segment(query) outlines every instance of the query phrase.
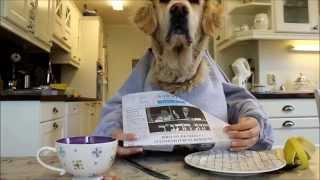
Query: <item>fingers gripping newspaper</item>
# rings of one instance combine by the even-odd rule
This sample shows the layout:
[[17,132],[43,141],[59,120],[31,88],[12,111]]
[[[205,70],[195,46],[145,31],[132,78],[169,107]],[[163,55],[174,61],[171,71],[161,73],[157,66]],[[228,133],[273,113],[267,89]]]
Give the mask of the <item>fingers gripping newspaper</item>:
[[174,145],[197,144],[205,144],[210,143],[214,144],[214,149],[227,149],[230,145],[230,140],[223,130],[227,123],[205,112],[193,105],[178,97],[163,91],[153,91],[125,95],[122,99],[123,127],[124,133],[133,133],[137,135],[138,139],[134,141],[124,141],[124,146],[153,146]]

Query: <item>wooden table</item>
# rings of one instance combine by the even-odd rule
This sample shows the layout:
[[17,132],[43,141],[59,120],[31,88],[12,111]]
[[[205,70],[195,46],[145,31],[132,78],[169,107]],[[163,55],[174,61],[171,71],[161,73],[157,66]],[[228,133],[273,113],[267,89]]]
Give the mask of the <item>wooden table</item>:
[[[189,180],[200,179],[215,179],[239,179],[239,177],[231,177],[214,174],[206,171],[193,168],[185,164],[183,160],[185,154],[181,153],[146,153],[145,155],[136,157],[134,159],[144,165],[169,176],[173,179]],[[61,177],[55,172],[46,169],[39,164],[34,157],[26,157],[20,158],[15,157],[11,158],[1,158],[1,180],[19,179],[35,179],[40,180],[71,179],[71,177],[67,175]],[[296,169],[288,171],[283,170],[270,173],[256,175],[256,176],[246,177],[240,178],[252,180],[259,179],[294,180],[319,180],[319,150],[318,148],[310,163],[310,168],[305,170],[300,170]],[[115,163],[112,167],[109,172],[106,173],[106,176],[111,176],[118,177],[115,179],[127,179],[131,180],[136,179],[156,179],[135,168],[126,161],[122,159],[117,159]],[[54,157],[45,158],[46,162],[52,165],[58,165],[58,160]]]

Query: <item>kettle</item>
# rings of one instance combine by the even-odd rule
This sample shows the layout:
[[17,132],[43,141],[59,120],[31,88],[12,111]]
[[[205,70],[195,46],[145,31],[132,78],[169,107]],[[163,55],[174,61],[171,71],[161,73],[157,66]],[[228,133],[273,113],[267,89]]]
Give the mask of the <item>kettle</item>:
[[247,82],[248,78],[252,75],[252,73],[250,69],[250,66],[247,60],[248,59],[243,58],[239,58],[234,61],[234,62],[231,66],[233,71],[235,75],[232,79],[232,83],[240,87],[247,88]]

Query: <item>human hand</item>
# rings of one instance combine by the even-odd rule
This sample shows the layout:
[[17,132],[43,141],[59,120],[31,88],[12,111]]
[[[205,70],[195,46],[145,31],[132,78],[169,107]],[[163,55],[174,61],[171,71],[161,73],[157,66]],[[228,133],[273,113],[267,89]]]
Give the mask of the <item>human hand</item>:
[[[143,152],[143,148],[139,147],[125,147],[118,145],[117,151],[117,155],[120,156],[127,156],[141,153]],[[113,130],[112,137],[120,141],[124,141],[125,140],[129,141],[136,140],[137,138],[137,136],[135,134],[131,133],[122,133],[124,132],[120,129]]]
[[225,127],[224,130],[229,136],[231,139],[231,145],[230,150],[235,151],[239,151],[248,149],[257,143],[259,139],[260,131],[261,129],[257,119],[256,119],[252,117],[241,117],[238,123],[236,124],[230,125]]

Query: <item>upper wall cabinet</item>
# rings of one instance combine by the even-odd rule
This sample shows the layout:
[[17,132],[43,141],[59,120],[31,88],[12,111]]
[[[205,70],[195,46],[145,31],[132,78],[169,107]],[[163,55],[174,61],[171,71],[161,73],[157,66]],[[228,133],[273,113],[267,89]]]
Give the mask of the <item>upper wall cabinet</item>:
[[5,28],[23,38],[43,49],[49,51],[51,44],[51,22],[50,18],[51,16],[52,0],[0,0],[1,16],[0,25]]
[[319,5],[317,0],[274,0],[274,4],[276,23],[276,31],[281,32],[296,32],[315,33],[319,33],[319,15],[318,11]]
[[71,6],[71,2],[68,0],[54,0],[54,20],[53,27],[54,25],[53,37],[53,41],[59,45],[61,47],[68,52],[69,52],[72,46],[71,26],[72,22],[73,10]]
[[80,67],[81,60],[79,44],[79,23],[81,16],[80,12],[76,6],[73,1],[63,0],[55,0],[55,6],[54,29],[53,40],[58,46],[64,50],[62,51],[55,49],[51,51],[53,59],[52,63],[57,64],[65,64],[70,65],[76,68]]
[[[71,57],[74,62],[80,65],[81,61],[80,51],[79,36],[79,24],[81,16],[82,16],[80,12],[77,7],[73,4],[73,6],[71,6],[73,14],[72,15],[70,19],[71,23],[71,26],[69,31],[72,32],[71,35],[72,40]],[[72,22],[71,20],[72,17]]]
[[217,33],[217,38],[218,50],[221,50],[230,46],[240,41],[250,40],[271,39],[289,39],[312,40],[318,39],[319,27],[319,4],[318,0],[222,0],[222,5],[224,10],[223,23],[223,27],[221,32]]
[[7,0],[3,2],[5,6],[1,6],[4,8],[3,15],[5,18],[13,23],[17,26],[21,28],[26,30],[31,29],[30,23],[31,19],[31,13],[32,9],[31,2],[28,0],[15,1],[15,0],[9,1],[11,0]]
[[51,18],[52,10],[52,1],[50,0],[34,0],[34,2],[37,6],[37,11],[35,17],[35,28],[34,26],[35,33],[34,33],[36,37],[37,38],[45,43],[49,43],[51,46],[52,34],[52,22]]

